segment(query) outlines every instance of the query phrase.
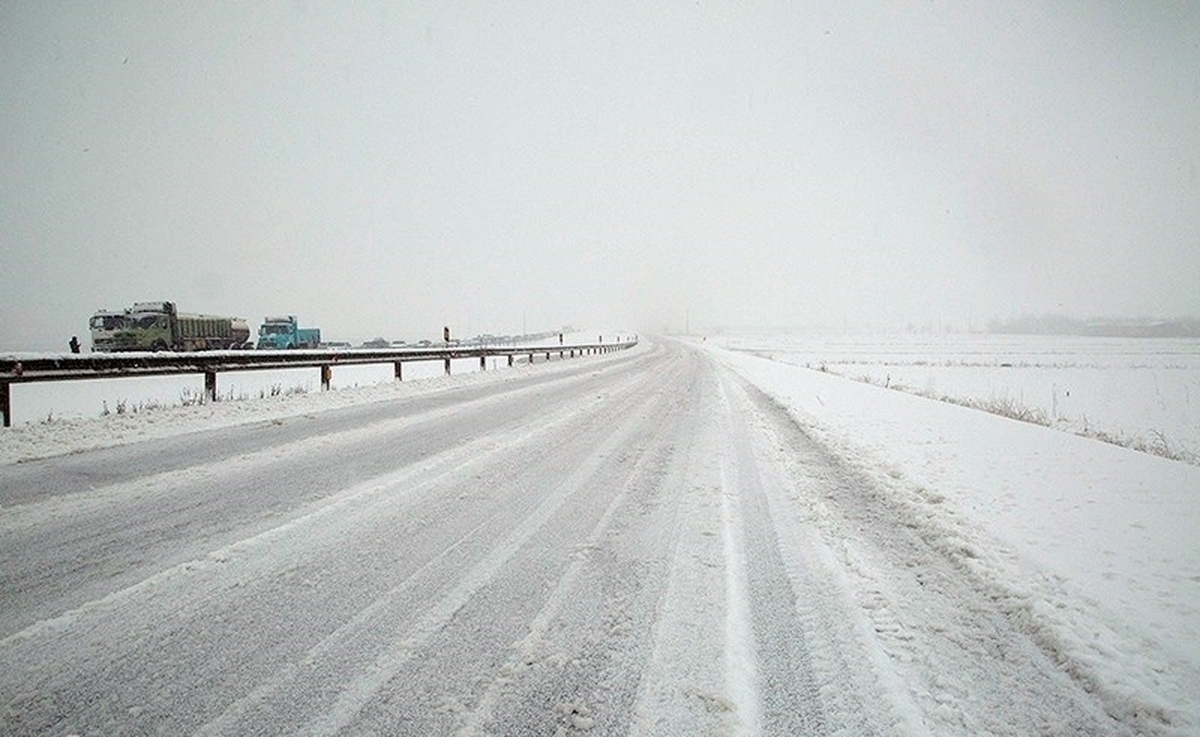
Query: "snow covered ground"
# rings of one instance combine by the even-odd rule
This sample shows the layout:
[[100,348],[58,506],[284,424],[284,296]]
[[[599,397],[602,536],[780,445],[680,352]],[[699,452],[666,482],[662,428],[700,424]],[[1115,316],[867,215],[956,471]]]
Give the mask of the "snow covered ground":
[[[113,701],[78,708],[103,723],[202,724],[204,734],[237,734],[261,713],[288,714],[310,734],[358,733],[392,723],[387,702],[425,705],[407,718],[473,735],[521,724],[558,724],[559,733],[672,735],[719,734],[1197,734],[1200,719],[1200,467],[718,346],[646,341],[634,351],[471,374],[23,425],[0,435],[0,480],[8,479],[0,516],[0,554],[37,581],[34,598],[9,600],[0,619],[0,662],[15,670],[0,685],[5,724],[23,724],[12,710],[71,716],[74,671],[99,679],[126,677]],[[170,683],[162,673],[126,672],[87,660],[107,653],[131,669],[144,649],[185,682],[196,668],[213,668],[210,649],[224,652],[228,671],[200,674],[227,684],[171,720],[135,706],[138,684]],[[283,446],[245,447],[215,466],[203,459],[125,479],[121,448],[138,457],[147,438],[183,450],[188,432],[205,445],[253,441],[318,425],[327,431]],[[75,521],[93,515],[145,549],[125,551],[78,533]],[[31,541],[60,529],[68,546],[60,563],[38,562]],[[293,609],[331,627],[328,635],[271,626]],[[337,697],[317,718],[300,705],[332,695]],[[389,453],[418,453],[409,466],[383,466]],[[265,662],[249,660],[253,641],[271,643]],[[161,519],[141,519],[124,505],[160,510]],[[403,416],[366,412],[372,405],[407,408]],[[404,566],[417,566],[414,579],[392,582]],[[42,570],[62,570],[62,584],[45,581]],[[118,527],[128,519],[145,528],[134,535]],[[331,585],[337,599],[312,599]],[[206,640],[216,630],[228,644]]]
[[1023,410],[1052,427],[1200,463],[1200,340],[1085,337],[953,334],[945,335],[767,336],[743,335],[718,338],[717,342],[727,348],[752,352],[790,364],[823,369],[839,375],[934,398]]
[[[818,369],[842,357],[850,374],[879,359],[878,344],[855,356],[844,348],[864,345],[855,339],[808,354],[813,370],[788,364],[802,362],[797,340],[740,337],[721,342],[787,357],[785,363],[709,346],[711,354],[768,393],[817,438],[897,498],[906,498],[912,524],[920,525],[967,569],[994,587],[995,595],[1061,656],[1064,667],[1135,711],[1159,714],[1188,734],[1200,726],[1200,469],[1187,464],[962,407],[854,381]],[[1197,382],[1195,341],[1180,355],[1172,351],[1167,360],[1192,367],[1177,377],[1186,385]],[[1158,404],[1162,398],[1114,394],[1114,404],[1124,408]],[[942,363],[946,356],[926,346],[908,354],[909,362]],[[1193,419],[1195,411],[1185,400],[1171,409]],[[894,361],[884,368],[895,380],[907,375]]]

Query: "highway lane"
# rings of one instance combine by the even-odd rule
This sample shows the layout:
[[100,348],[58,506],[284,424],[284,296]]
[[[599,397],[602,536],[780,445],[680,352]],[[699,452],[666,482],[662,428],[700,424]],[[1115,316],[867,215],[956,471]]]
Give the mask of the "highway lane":
[[[4,596],[0,616],[0,731],[10,734],[398,735],[1001,734],[1117,734],[1098,703],[1056,665],[985,590],[905,524],[901,516],[752,387],[693,348],[664,340],[620,359],[583,360],[569,372],[459,391],[1,468],[0,549]],[[867,595],[874,585],[921,602],[928,619],[900,622]]]

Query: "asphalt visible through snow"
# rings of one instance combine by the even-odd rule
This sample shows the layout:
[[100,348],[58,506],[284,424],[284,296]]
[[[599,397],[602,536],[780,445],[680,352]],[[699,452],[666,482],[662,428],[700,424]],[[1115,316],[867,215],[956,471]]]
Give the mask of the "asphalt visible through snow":
[[572,371],[0,467],[0,732],[5,734],[396,735],[672,735],[1121,734],[1100,703],[1021,627],[1021,618],[905,520],[903,510],[814,442],[765,396],[693,348],[664,341],[616,361],[580,360]]

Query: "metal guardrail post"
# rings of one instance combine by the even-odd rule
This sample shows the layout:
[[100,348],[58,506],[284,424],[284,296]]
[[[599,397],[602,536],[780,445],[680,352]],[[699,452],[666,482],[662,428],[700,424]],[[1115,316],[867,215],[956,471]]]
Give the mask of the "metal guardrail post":
[[217,373],[214,371],[205,371],[204,374],[205,389],[204,390],[207,401],[211,402],[215,402],[217,397]]
[[3,417],[3,427],[11,427],[11,423],[10,382],[0,382],[0,413]]

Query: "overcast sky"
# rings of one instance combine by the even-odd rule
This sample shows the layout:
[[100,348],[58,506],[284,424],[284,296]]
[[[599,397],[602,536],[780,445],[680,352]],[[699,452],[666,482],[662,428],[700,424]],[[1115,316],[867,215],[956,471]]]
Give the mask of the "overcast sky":
[[13,2],[0,5],[0,350],[60,350],[71,333],[85,337],[90,314],[145,300],[175,300],[183,311],[244,316],[255,328],[266,314],[295,313],[333,339],[436,337],[446,323],[462,336],[557,327],[708,329],[716,325],[887,328],[1052,312],[1073,315],[1200,315],[1200,2],[627,2],[381,3]]

